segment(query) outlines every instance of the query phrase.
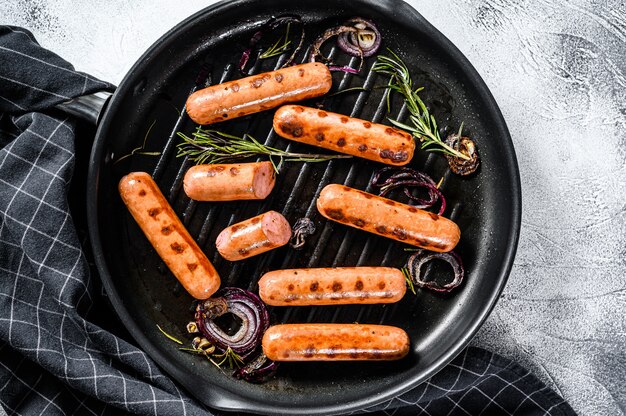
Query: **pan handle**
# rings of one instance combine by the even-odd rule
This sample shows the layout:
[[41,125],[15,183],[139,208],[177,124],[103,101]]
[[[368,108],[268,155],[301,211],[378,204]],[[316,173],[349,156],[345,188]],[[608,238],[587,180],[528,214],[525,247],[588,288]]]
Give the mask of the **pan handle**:
[[67,101],[57,105],[56,108],[68,114],[76,117],[93,125],[97,125],[101,114],[103,114],[103,111],[112,95],[112,92],[106,91],[101,91],[88,95],[80,96],[69,101]]

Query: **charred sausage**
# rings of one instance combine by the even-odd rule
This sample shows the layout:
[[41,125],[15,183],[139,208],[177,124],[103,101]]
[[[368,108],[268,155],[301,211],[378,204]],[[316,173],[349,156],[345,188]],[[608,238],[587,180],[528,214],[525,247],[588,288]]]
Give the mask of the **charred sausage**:
[[190,168],[186,173],[184,179],[184,190],[189,198],[200,201],[260,200],[266,198],[273,189],[275,182],[275,172],[270,162],[259,162],[258,163],[216,164],[198,165]]
[[331,74],[326,65],[319,63],[306,63],[219,84],[197,91],[188,97],[186,104],[186,110],[190,118],[198,124],[210,124],[239,117],[273,108],[289,102],[299,101],[323,95],[330,90],[332,83]]
[[287,105],[278,109],[274,115],[273,126],[277,134],[288,139],[387,164],[400,166],[408,163],[412,159],[415,148],[415,142],[411,135],[407,133],[392,127],[317,109],[295,105]]
[[184,227],[150,175],[144,172],[135,172],[124,176],[120,181],[118,187],[121,197],[131,214],[161,258],[186,290],[196,299],[206,299],[219,289],[220,283],[220,278],[213,266]]
[[259,282],[259,294],[262,300],[269,305],[276,306],[333,305],[346,304],[366,304],[391,303],[399,301],[404,295],[406,291],[405,277],[399,269],[384,267],[340,267],[338,268],[322,268],[279,270],[269,272],[263,275]]
[[269,211],[257,216],[236,224],[230,226],[223,230],[218,236],[216,240],[216,247],[220,254],[226,259],[230,261],[235,261],[245,259],[268,251],[287,244],[291,236],[291,228],[288,222],[282,214],[274,211]]
[[425,249],[438,252],[446,252],[452,250],[460,240],[460,229],[453,221],[435,214],[404,204],[342,185],[332,184],[326,186],[321,192],[316,204],[319,212],[325,217],[334,221]]
[[268,358],[275,361],[334,361],[357,360],[399,360],[408,354],[410,345],[409,337],[404,330],[396,327],[381,325],[355,324],[285,324],[272,326],[265,332],[262,341],[263,351]]

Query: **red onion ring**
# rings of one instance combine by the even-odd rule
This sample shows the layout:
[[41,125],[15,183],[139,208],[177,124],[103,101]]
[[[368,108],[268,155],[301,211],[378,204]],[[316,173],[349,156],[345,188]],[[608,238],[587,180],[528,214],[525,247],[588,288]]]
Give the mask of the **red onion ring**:
[[348,26],[343,25],[327,29],[323,34],[318,37],[312,46],[309,58],[309,62],[316,62],[318,61],[326,64],[330,64],[330,59],[326,58],[320,51],[321,46],[329,39],[335,36],[338,36],[343,33],[350,32],[356,32],[358,29]]
[[[343,25],[327,29],[322,35],[317,38],[312,47],[309,60],[313,62],[319,61],[329,65],[329,71],[341,71],[353,74],[359,73],[363,65],[363,59],[374,54],[379,49],[381,42],[381,34],[372,22],[368,20],[358,17],[349,20]],[[347,66],[336,66],[331,64],[330,60],[322,54],[320,48],[326,41],[334,36],[338,36],[337,44],[340,49],[351,56],[360,57],[359,69],[355,69]],[[373,42],[369,45],[363,45],[359,37],[366,32],[373,36]]]
[[[337,41],[337,45],[347,54],[357,57],[369,57],[376,53],[380,47],[381,43],[381,35],[379,31],[372,21],[364,19],[359,17],[355,17],[346,22],[343,26],[351,26],[358,30],[351,32],[344,32],[339,35]],[[373,36],[373,43],[364,45],[360,38],[359,38],[364,32]]]
[[[407,261],[407,268],[412,281],[417,286],[439,292],[450,292],[461,284],[465,274],[461,259],[455,252],[440,253],[427,251],[419,248]],[[435,281],[426,281],[421,279],[422,269],[425,264],[434,259],[440,259],[450,264],[454,273],[454,279],[450,282],[442,286]]]
[[[424,173],[410,168],[404,168],[386,167],[377,171],[374,175],[370,185],[381,188],[380,195],[385,196],[394,189],[402,187],[406,196],[417,203],[416,208],[423,209],[432,207],[437,201],[441,201],[441,205],[437,215],[441,215],[445,212],[446,206],[446,202],[445,198],[431,177]],[[411,187],[419,187],[426,188],[429,198],[425,199],[414,196],[409,189]],[[386,179],[381,182],[381,177],[389,172],[393,173]]]
[[[253,293],[236,287],[226,287],[217,292],[213,297],[199,303],[197,307],[195,316],[198,329],[212,344],[223,351],[230,347],[233,352],[244,356],[257,348],[265,331],[269,326],[269,315],[264,303]],[[232,313],[242,321],[238,330],[232,335],[227,334],[213,321],[226,313]]]
[[278,365],[279,364],[267,358],[263,352],[261,354],[244,366],[236,370],[232,375],[238,379],[242,379],[249,382],[255,383],[259,383],[276,372]]

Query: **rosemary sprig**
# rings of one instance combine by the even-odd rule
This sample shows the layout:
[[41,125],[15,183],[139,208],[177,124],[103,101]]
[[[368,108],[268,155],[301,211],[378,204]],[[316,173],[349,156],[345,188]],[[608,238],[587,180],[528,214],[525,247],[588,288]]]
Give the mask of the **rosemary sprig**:
[[465,160],[469,160],[468,156],[456,150],[448,145],[441,139],[435,119],[419,96],[418,94],[423,88],[413,88],[413,83],[408,69],[404,63],[392,50],[388,49],[391,56],[379,55],[373,69],[374,71],[391,76],[388,85],[387,104],[389,109],[390,103],[390,95],[391,91],[395,91],[399,93],[404,97],[408,110],[410,114],[409,118],[411,125],[394,120],[389,121],[396,126],[412,133],[421,143],[421,148],[429,151],[442,153],[457,157]]
[[289,46],[292,42],[288,39],[289,37],[290,23],[288,23],[286,29],[286,33],[282,45],[280,44],[283,38],[281,37],[268,49],[259,55],[259,59],[266,59],[278,56],[287,51]]
[[[284,161],[319,162],[339,158],[348,158],[353,157],[348,155],[334,155],[294,153],[263,145],[247,133],[242,138],[215,130],[198,128],[190,137],[181,132],[176,133],[184,140],[178,146],[177,158],[187,156],[198,164],[211,164],[229,162],[253,156],[267,155],[277,173]],[[279,159],[278,166],[275,162],[274,157]]]

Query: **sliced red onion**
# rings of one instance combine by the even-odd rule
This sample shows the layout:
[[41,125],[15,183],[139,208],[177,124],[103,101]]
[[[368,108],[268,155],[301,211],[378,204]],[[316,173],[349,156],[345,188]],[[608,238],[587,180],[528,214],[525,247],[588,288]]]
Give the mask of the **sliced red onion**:
[[[394,189],[401,187],[407,197],[417,203],[416,208],[423,209],[432,207],[438,201],[442,202],[437,215],[441,215],[445,212],[446,206],[446,202],[445,198],[431,177],[424,173],[410,168],[405,168],[385,167],[376,172],[373,177],[371,182],[372,186],[379,187],[381,196],[385,196]],[[413,195],[410,190],[411,187],[420,187],[425,188],[428,192],[428,199],[419,198]],[[382,182],[381,177],[391,171],[391,175]]]
[[[465,274],[461,259],[455,252],[440,253],[432,252],[423,249],[419,249],[407,260],[407,268],[412,281],[417,286],[439,292],[450,292],[461,284]],[[450,264],[454,273],[454,279],[445,285],[441,285],[434,280],[426,281],[422,279],[423,269],[423,265],[435,259],[440,259]]]
[[379,31],[372,21],[364,19],[359,17],[355,17],[346,22],[344,25],[353,27],[358,30],[354,31],[341,33],[338,37],[337,42],[338,46],[347,54],[357,57],[369,57],[376,53],[380,47],[382,38]]
[[[335,71],[341,71],[354,74],[359,73],[363,65],[363,58],[373,55],[379,48],[381,43],[381,36],[379,31],[371,21],[357,17],[351,19],[343,25],[327,29],[313,44],[309,60],[313,62],[319,61],[330,65],[328,70]],[[341,67],[332,65],[329,59],[322,54],[320,48],[327,40],[337,35],[337,43],[340,49],[350,55],[361,58],[358,70],[345,66]]]
[[349,26],[341,25],[343,26],[339,26],[327,29],[322,35],[318,37],[312,46],[309,59],[310,62],[321,62],[326,64],[330,64],[330,59],[326,58],[320,51],[321,46],[329,39],[340,34],[348,32],[355,32],[358,30],[356,28]]
[[472,173],[476,171],[479,165],[479,161],[478,152],[474,143],[469,137],[462,136],[460,139],[458,134],[450,134],[444,142],[455,150],[469,157],[468,160],[446,154],[446,156],[449,166],[454,173],[464,176]]
[[359,70],[352,68],[348,66],[338,67],[340,66],[328,66],[329,71],[333,72],[334,71],[339,71],[354,74],[358,74],[359,72]]
[[283,26],[290,23],[295,23],[299,25],[301,29],[301,35],[297,46],[287,60],[280,68],[283,68],[292,64],[293,63],[297,53],[301,50],[305,36],[304,27],[300,16],[294,15],[287,14],[273,17],[263,24],[251,38],[247,49],[243,52],[239,62],[240,71],[245,74],[245,70],[253,50],[266,32],[274,30],[279,27]]
[[252,52],[252,47],[250,47],[243,52],[239,62],[239,68],[241,72],[241,73],[246,74],[245,68],[249,60],[250,56]]
[[195,81],[195,86],[198,87],[202,86],[202,85],[206,86],[210,85],[211,67],[208,63],[203,63],[201,66]]
[[304,246],[306,237],[307,237],[315,233],[316,229],[315,225],[311,219],[304,217],[297,220],[292,228],[292,236],[289,243],[292,248],[296,249],[300,249]]
[[[217,292],[213,297],[199,303],[196,309],[196,320],[198,329],[210,342],[223,351],[230,347],[236,353],[243,356],[255,350],[260,344],[262,336],[269,325],[269,315],[263,302],[253,293],[236,287],[226,287]],[[225,332],[213,321],[226,313],[231,313],[241,319],[241,324],[235,334],[230,335]]]
[[279,364],[267,358],[263,352],[261,354],[244,366],[236,370],[232,375],[238,379],[242,379],[249,382],[256,383],[263,382],[268,377],[275,373],[275,372]]

